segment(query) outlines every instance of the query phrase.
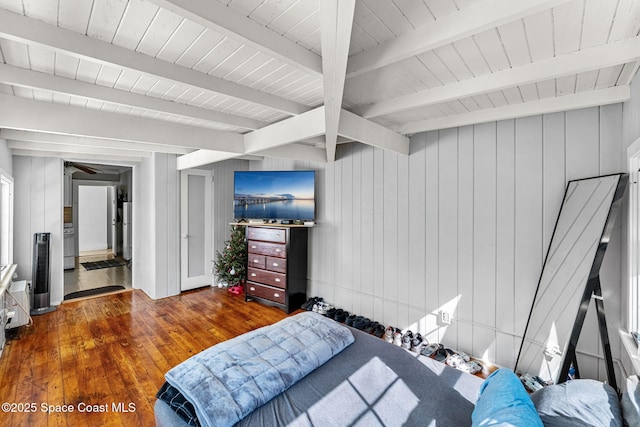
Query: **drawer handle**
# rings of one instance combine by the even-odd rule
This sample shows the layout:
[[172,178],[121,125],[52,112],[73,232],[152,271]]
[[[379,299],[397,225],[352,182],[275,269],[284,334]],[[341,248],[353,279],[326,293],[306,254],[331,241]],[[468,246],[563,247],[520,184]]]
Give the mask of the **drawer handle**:
[[276,298],[280,297],[280,294],[278,293],[274,293],[274,297]]
[[250,291],[255,291],[256,289],[256,288],[252,286],[251,288],[250,286]]
[[272,265],[275,267],[279,266],[277,265],[279,264],[274,262]]
[[281,252],[281,249],[275,249],[275,252]]
[[277,282],[280,282],[281,281],[280,278],[275,278],[276,283]]
[[256,263],[260,263],[260,260],[256,259],[254,259],[253,262]]
[[256,245],[252,245],[251,247],[252,249],[256,249],[258,247]]
[[258,275],[255,273],[251,273],[252,278],[253,277],[256,277]]

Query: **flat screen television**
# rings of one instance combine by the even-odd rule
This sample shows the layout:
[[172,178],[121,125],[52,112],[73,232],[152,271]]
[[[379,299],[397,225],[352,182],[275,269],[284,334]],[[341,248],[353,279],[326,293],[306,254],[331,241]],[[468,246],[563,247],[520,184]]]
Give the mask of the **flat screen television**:
[[234,217],[239,220],[244,219],[310,221],[315,221],[315,170],[296,170],[292,171],[234,171]]

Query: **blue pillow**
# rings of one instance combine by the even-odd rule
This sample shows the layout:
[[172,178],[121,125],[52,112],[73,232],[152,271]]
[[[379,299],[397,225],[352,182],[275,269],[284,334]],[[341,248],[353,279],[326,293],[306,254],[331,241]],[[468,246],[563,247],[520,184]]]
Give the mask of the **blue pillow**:
[[511,371],[507,369],[499,369],[490,375],[481,386],[479,397],[472,415],[472,426],[498,426],[531,427],[543,427],[542,422],[527,392],[517,376]]

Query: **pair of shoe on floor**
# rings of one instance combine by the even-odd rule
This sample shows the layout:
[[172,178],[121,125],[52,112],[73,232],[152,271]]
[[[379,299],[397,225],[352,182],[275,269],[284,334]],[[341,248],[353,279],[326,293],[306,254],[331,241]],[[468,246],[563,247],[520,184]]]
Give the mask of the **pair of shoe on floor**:
[[466,353],[462,352],[457,353],[450,349],[444,347],[442,344],[432,343],[423,348],[420,353],[422,355],[447,364],[447,365],[464,372],[475,374],[483,370],[482,366],[479,362],[470,360],[470,358]]
[[316,312],[323,315],[326,315],[328,311],[333,309],[333,307],[324,301],[322,297],[313,297],[308,299],[305,303],[302,304],[301,308],[305,310],[310,311]]
[[375,336],[381,337],[384,331],[384,326],[379,324],[378,322],[372,321],[368,318],[360,315],[352,314],[345,310],[341,309],[335,309],[334,311],[330,310],[327,313],[327,317],[331,318],[340,323],[344,323],[348,326],[350,326],[367,333],[377,335]]
[[425,345],[428,345],[428,341],[422,337],[420,333],[413,334],[412,331],[408,330],[403,334],[400,329],[389,326],[385,330],[384,336],[386,341],[416,353],[419,353]]
[[378,337],[382,337],[385,329],[384,326],[363,316],[352,314],[345,310],[333,307],[325,302],[322,297],[311,297],[301,307],[302,309],[317,312],[340,323],[344,323],[350,326],[363,331],[366,333],[372,334]]

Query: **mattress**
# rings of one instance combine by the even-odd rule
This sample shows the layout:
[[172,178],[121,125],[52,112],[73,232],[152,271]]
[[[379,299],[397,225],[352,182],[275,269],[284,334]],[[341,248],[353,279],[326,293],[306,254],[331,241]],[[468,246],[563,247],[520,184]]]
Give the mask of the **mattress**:
[[[286,426],[351,425],[414,426],[447,425],[466,426],[471,424],[471,415],[482,382],[481,378],[456,370],[428,358],[407,351],[369,334],[350,328],[355,338],[355,342],[291,387],[251,413],[236,426]],[[187,426],[164,402],[158,400],[154,406],[157,426]]]

